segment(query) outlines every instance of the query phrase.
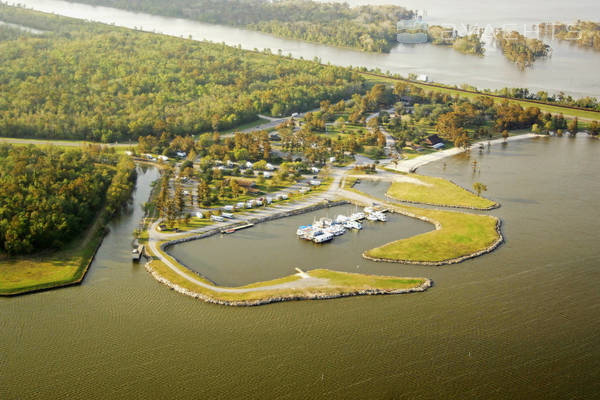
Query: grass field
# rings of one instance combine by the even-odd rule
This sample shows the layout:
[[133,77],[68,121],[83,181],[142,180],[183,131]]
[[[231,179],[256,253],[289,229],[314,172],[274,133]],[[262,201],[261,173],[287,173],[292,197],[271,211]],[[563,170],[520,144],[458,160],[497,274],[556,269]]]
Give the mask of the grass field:
[[25,257],[0,258],[0,295],[12,295],[73,284],[82,280],[92,256],[103,238],[102,232],[96,231],[79,240],[72,242],[66,249],[56,252],[47,252]]
[[407,175],[417,179],[424,183],[424,185],[406,182],[396,182],[392,183],[387,193],[388,196],[397,200],[436,205],[480,209],[489,209],[497,206],[497,203],[477,195],[451,182],[441,178],[412,174]]
[[389,243],[379,247],[369,250],[364,253],[368,257],[392,261],[402,261],[410,263],[437,263],[469,256],[484,250],[498,242],[500,236],[497,230],[498,219],[492,216],[469,214],[457,212],[409,207],[391,207],[402,213],[425,217],[431,221],[435,221],[441,225],[441,229]]

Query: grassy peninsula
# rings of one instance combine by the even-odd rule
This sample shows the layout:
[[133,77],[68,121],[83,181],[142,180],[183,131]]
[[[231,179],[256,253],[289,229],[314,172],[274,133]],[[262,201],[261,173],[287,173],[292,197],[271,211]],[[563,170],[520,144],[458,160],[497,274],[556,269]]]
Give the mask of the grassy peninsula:
[[[360,295],[393,294],[425,291],[432,284],[427,278],[405,278],[389,276],[369,275],[342,272],[323,269],[317,269],[265,282],[259,282],[235,288],[226,288],[218,287],[208,280],[199,276],[178,263],[165,252],[158,250],[180,273],[176,272],[157,257],[145,266],[157,280],[177,291],[212,303],[235,306],[245,306],[258,305],[290,300],[323,299]],[[193,282],[198,280],[202,285]]]
[[426,204],[453,207],[477,209],[485,210],[496,207],[497,203],[477,195],[447,180],[441,178],[412,174],[408,175],[420,183],[408,181],[393,182],[388,190],[387,195],[392,198],[398,200]]
[[436,224],[436,230],[409,238],[395,241],[367,251],[363,255],[367,258],[382,261],[436,265],[457,262],[463,259],[469,258],[492,249],[503,241],[498,229],[499,223],[498,218],[491,216],[470,214],[458,212],[424,209],[413,207],[392,207],[399,213],[424,219]]

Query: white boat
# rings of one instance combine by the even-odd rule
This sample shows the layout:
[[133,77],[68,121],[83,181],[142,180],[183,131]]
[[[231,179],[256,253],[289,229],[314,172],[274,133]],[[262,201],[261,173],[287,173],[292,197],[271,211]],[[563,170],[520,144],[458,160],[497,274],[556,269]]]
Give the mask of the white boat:
[[335,236],[339,236],[344,234],[345,232],[345,228],[340,224],[334,224],[329,227],[323,230],[326,232],[328,232],[334,235]]
[[344,227],[348,229],[355,229],[359,230],[362,229],[362,225],[359,222],[355,221],[349,220],[343,223]]
[[323,243],[332,240],[334,236],[332,233],[326,232],[321,232],[321,234],[317,235],[314,236],[312,240],[313,240],[314,243]]
[[374,208],[372,207],[366,207],[365,206],[364,211],[366,214],[370,214],[374,213]]
[[365,214],[362,212],[359,212],[352,214],[350,217],[351,220],[356,221],[361,220],[365,218]]
[[313,226],[323,229],[324,228],[331,226],[332,222],[332,220],[328,218],[322,217],[324,218],[321,218],[317,221],[313,223]]
[[379,212],[379,211],[372,214],[377,218],[378,221],[385,222],[387,220],[386,216],[383,212]]
[[309,230],[311,230],[311,226],[300,226],[297,230],[296,234],[298,235],[296,236],[303,236],[307,234]]
[[342,224],[347,221],[348,221],[348,217],[340,214],[340,215],[337,216],[335,220],[338,223],[342,223]]
[[378,221],[378,218],[373,214],[368,214],[366,217],[367,220],[370,221]]

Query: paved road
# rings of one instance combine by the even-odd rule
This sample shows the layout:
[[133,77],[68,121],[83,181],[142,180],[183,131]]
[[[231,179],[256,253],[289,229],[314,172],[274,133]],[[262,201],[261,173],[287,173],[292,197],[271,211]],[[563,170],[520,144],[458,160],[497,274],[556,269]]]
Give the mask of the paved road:
[[[416,171],[417,168],[432,162],[464,152],[468,149],[461,148],[453,148],[444,150],[433,153],[420,156],[407,160],[401,160],[396,163],[391,163],[387,165],[387,167],[401,172],[411,173]],[[529,134],[518,135],[510,137],[506,140],[508,142],[534,138],[541,136],[533,133],[527,133]],[[485,145],[488,144],[500,144],[505,142],[505,139],[502,138],[489,141],[490,140],[485,140],[472,144],[469,149],[477,148],[481,144]]]

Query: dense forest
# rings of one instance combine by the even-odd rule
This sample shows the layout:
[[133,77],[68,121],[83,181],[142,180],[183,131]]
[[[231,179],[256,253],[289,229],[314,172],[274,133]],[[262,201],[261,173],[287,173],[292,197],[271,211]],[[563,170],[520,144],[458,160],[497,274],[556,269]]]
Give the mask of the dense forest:
[[574,24],[554,23],[543,23],[539,24],[540,33],[561,40],[576,44],[578,46],[584,48],[588,48],[600,51],[600,23],[589,21],[578,21]]
[[59,249],[88,227],[105,203],[108,215],[115,213],[129,196],[132,187],[135,170],[132,162],[126,159],[120,160],[114,153],[94,147],[82,150],[78,149],[65,151],[55,147],[13,146],[2,144],[0,148],[0,253],[17,254],[29,253],[43,249]]
[[495,39],[498,46],[502,51],[506,58],[516,64],[522,69],[531,66],[536,59],[550,55],[550,46],[544,44],[541,40],[533,38],[528,38],[515,31],[509,33],[501,30],[497,30],[495,35]]
[[255,119],[259,112],[277,116],[316,107],[322,99],[337,101],[363,89],[363,80],[357,73],[342,67],[324,66],[312,61],[303,61],[274,55],[251,52],[218,44],[205,43],[83,22],[76,23],[71,19],[0,6],[0,19],[35,27],[47,22],[45,28],[52,28],[58,20],[57,31],[34,37],[28,35],[16,40],[0,41],[0,136],[77,139],[107,142],[123,141],[149,135],[159,136],[165,131],[180,135],[227,129]]
[[273,34],[277,36],[333,45],[356,48],[361,50],[375,52],[388,52],[396,42],[396,24],[398,20],[413,17],[413,12],[402,7],[389,5],[351,7],[345,3],[304,0],[175,0],[167,1],[159,0],[76,0],[82,3],[107,6],[161,15],[186,18],[210,23],[236,26]]

